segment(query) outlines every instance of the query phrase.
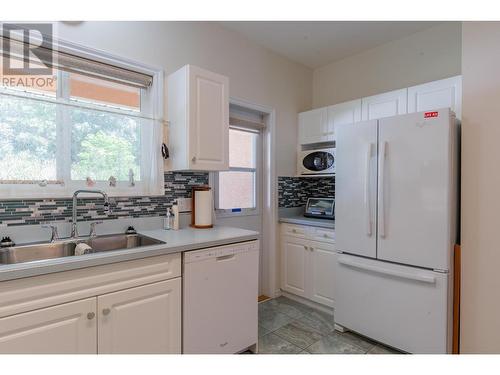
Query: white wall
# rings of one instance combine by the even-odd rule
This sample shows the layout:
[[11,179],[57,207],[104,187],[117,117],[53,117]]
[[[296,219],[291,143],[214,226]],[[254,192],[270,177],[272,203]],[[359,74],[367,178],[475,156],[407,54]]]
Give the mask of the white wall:
[[463,69],[462,152],[462,226],[461,233],[462,241],[461,353],[500,353],[500,299],[498,295],[500,288],[500,243],[499,238],[500,218],[500,170],[498,166],[500,159],[500,126],[498,118],[498,106],[500,102],[500,22],[464,22],[462,39]]
[[313,77],[313,107],[317,108],[350,100],[431,81],[461,74],[461,24],[457,22],[444,23],[398,40],[393,41],[314,70]]
[[276,111],[277,133],[277,175],[293,175],[295,171],[297,131],[297,113],[311,107],[312,70],[290,61],[255,44],[236,33],[222,28],[219,24],[210,22],[84,22],[80,23],[58,23],[57,31],[60,38],[163,68],[166,76],[188,63],[202,67],[230,77],[230,96],[273,107]]

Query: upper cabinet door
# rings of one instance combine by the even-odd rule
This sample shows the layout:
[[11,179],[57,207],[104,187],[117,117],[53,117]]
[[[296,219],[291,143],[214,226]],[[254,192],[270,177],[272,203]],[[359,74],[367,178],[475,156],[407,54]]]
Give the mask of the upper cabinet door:
[[169,126],[168,141],[171,157],[165,166],[169,170],[185,170],[212,171],[227,170],[229,166],[229,81],[227,77],[190,65],[186,65],[168,77],[168,112]]
[[362,99],[362,121],[378,119],[407,113],[407,89],[397,90],[381,94],[368,97]]
[[196,67],[190,67],[190,121],[189,134],[190,156],[190,169],[197,169],[213,171],[229,169],[229,89],[229,83],[228,78]]
[[99,354],[180,354],[181,350],[181,277],[111,293],[97,297],[98,303],[98,342]]
[[307,144],[325,142],[328,134],[328,111],[327,107],[320,108],[299,113],[298,121],[299,123],[299,144]]
[[411,87],[408,90],[408,113],[410,113],[447,108],[451,108],[455,113],[457,119],[461,119],[462,85],[462,76],[456,76],[449,78]]
[[350,101],[333,105],[328,107],[328,122],[327,135],[328,141],[333,141],[335,138],[335,127],[339,125],[346,124],[350,124],[361,121],[361,106],[362,108],[361,98],[356,100]]

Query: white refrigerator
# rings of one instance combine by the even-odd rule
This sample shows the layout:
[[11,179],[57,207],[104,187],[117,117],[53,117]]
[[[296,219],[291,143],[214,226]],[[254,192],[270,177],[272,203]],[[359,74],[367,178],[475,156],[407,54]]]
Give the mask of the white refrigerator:
[[452,337],[452,266],[453,248],[457,239],[458,129],[453,112],[448,109],[441,109],[340,126],[336,128],[336,241],[337,257],[335,277],[336,300],[335,325],[351,330],[398,349],[413,353],[447,353],[451,351]]

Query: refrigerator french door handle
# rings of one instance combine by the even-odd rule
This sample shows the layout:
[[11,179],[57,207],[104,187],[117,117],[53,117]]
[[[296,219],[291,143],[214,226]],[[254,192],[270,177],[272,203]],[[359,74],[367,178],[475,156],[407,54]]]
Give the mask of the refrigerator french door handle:
[[338,258],[338,262],[343,265],[362,270],[391,276],[400,278],[432,284],[436,283],[436,278],[432,276],[421,275],[409,274],[399,271],[386,269],[382,267],[364,264],[346,259],[341,256]]
[[365,175],[364,198],[364,202],[366,217],[366,221],[367,229],[366,233],[368,237],[372,237],[372,223],[371,212],[370,189],[370,163],[373,143],[368,143],[367,148],[366,154]]
[[387,142],[385,141],[381,143],[381,150],[379,156],[379,217],[378,219],[379,223],[379,234],[381,238],[385,238],[386,235],[385,230],[385,214],[386,216],[385,209],[385,166],[386,154]]

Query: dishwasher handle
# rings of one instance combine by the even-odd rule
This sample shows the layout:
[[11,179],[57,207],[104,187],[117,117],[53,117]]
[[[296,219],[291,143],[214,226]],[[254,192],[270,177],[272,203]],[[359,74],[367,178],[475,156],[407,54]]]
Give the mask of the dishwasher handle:
[[225,255],[217,257],[216,256],[216,260],[217,262],[221,261],[224,261],[233,259],[235,256],[235,254],[227,254],[229,255]]

